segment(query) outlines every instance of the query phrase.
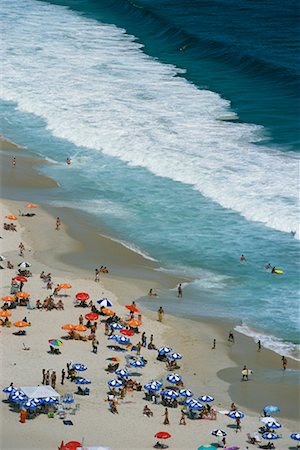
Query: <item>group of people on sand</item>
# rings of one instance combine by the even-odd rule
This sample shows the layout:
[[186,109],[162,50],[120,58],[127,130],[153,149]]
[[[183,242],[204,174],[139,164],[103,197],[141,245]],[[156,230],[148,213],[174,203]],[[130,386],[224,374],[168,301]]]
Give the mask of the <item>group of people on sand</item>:
[[99,282],[100,280],[100,274],[108,274],[109,272],[109,271],[106,266],[101,266],[100,268],[96,268],[95,271],[95,282]]
[[39,298],[36,302],[36,308],[40,310],[45,309],[43,310],[49,311],[54,309],[59,310],[64,310],[64,304],[62,300],[60,298],[56,304],[51,294],[50,296],[45,298],[42,304]]
[[9,231],[17,231],[16,225],[13,223],[4,223],[3,226],[4,230]]

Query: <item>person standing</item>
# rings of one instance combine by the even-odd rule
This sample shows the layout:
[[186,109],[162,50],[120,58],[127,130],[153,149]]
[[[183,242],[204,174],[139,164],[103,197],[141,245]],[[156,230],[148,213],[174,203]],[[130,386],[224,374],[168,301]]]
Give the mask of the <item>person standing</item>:
[[82,325],[83,325],[83,321],[84,319],[82,315],[82,313],[79,317],[79,324]]
[[54,390],[55,389],[56,383],[56,373],[54,370],[53,373],[51,375],[51,386]]
[[242,371],[242,381],[248,381],[249,371],[247,367],[246,366],[245,364]]
[[64,385],[65,374],[65,370],[63,369],[62,368],[61,377],[61,385]]
[[42,369],[42,383],[44,386],[46,377],[46,373],[45,369]]
[[216,349],[216,339],[213,339],[213,342],[212,349]]
[[178,286],[178,290],[177,288],[178,292],[178,298],[182,298],[182,286],[181,282]]
[[140,341],[139,341],[137,345],[136,346],[136,353],[139,357],[141,351],[142,345]]
[[15,168],[16,166],[16,157],[13,157],[12,160],[12,167]]
[[61,225],[61,221],[59,217],[57,217],[56,220],[56,230],[59,230]]
[[148,346],[147,345],[147,339],[146,334],[147,333],[143,332],[141,338],[143,348],[144,347]]
[[45,378],[45,384],[48,385],[50,384],[50,372],[51,371],[47,370]]
[[163,424],[165,425],[170,424],[168,414],[168,408],[165,408],[165,411],[163,415],[164,416],[164,420]]
[[183,410],[181,410],[181,416],[180,420],[179,425],[186,425],[185,415]]
[[99,282],[100,280],[100,270],[96,268],[95,271],[95,282]]
[[162,322],[164,315],[164,311],[161,305],[158,311],[158,321],[161,322]]
[[287,366],[287,358],[284,356],[282,356],[282,362],[283,370],[286,370]]
[[261,342],[259,339],[257,345],[258,343],[258,350],[256,351],[260,352],[261,350]]
[[232,331],[230,331],[228,336],[228,340],[229,342],[233,342],[234,343],[235,342],[234,335]]
[[19,248],[19,256],[23,257],[24,256],[24,252],[25,248],[23,243],[21,242],[20,241]]

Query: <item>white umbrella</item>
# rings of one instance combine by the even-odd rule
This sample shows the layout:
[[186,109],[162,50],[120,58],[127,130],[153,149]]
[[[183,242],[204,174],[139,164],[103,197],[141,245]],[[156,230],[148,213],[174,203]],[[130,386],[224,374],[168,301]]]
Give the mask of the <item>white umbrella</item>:
[[6,258],[2,255],[0,255],[0,261],[4,261]]

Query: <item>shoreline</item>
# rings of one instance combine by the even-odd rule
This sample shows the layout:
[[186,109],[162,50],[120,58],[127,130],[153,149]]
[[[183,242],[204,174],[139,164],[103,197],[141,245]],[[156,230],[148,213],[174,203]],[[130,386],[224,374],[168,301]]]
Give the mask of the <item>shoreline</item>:
[[[114,274],[104,277],[104,287],[117,294],[122,305],[124,293],[130,291],[130,298],[125,295],[127,301],[142,298],[151,286],[155,289],[162,287],[169,288],[178,282],[178,278],[154,271],[155,262],[146,259],[120,244],[102,236],[96,246],[93,241],[89,247],[79,230],[84,227],[84,221],[79,223],[74,233],[74,224],[80,215],[75,211],[65,208],[46,207],[42,206],[38,211],[44,210],[47,217],[44,223],[54,222],[58,211],[64,211],[62,218],[64,233],[68,234],[69,244],[72,249],[60,242],[60,254],[53,257],[49,251],[52,244],[51,239],[47,242],[39,236],[39,243],[34,253],[35,258],[48,266],[71,273],[76,273],[92,280],[93,274],[93,267],[99,265],[99,248],[103,256],[103,264],[107,265]],[[257,405],[249,394],[245,397],[240,388],[238,367],[245,363],[256,371],[256,367],[264,366],[274,374],[278,384],[281,375],[280,358],[275,352],[265,349],[258,356],[253,339],[240,333],[236,333],[237,339],[242,345],[240,350],[233,346],[228,346],[226,339],[231,324],[216,320],[191,320],[168,315],[168,324],[171,324],[170,337],[174,329],[181,330],[183,343],[188,341],[184,334],[189,330],[188,342],[198,341],[191,337],[191,329],[196,336],[200,327],[202,331],[197,339],[203,341],[203,328],[207,329],[204,340],[208,350],[211,346],[212,339],[217,337],[217,344],[226,355],[225,369],[220,369],[217,380],[223,383],[230,394],[226,397],[228,401],[233,398],[238,403],[245,406],[253,411],[257,410]],[[36,172],[34,167],[44,161],[30,160],[29,165],[24,172],[27,176],[29,171]],[[15,200],[4,200],[17,215],[18,206],[23,203]],[[47,177],[41,174],[41,178],[35,178],[36,182],[43,183],[44,178],[48,189],[55,187],[55,183],[52,179],[49,186]],[[299,371],[299,363],[289,358],[289,368],[294,371]],[[288,383],[284,389],[289,398],[293,399],[293,388]],[[269,395],[268,379],[264,380],[260,378],[261,390],[265,389]],[[287,418],[298,418],[297,407],[292,411],[286,411]],[[153,320],[157,314],[148,309],[145,315]],[[119,269],[126,264],[132,267],[124,273]],[[28,157],[19,155],[18,157],[23,170],[23,161]],[[35,241],[38,236],[38,229],[33,229]],[[30,234],[25,232],[24,239],[31,240]],[[18,180],[27,187],[26,180]],[[193,384],[193,376],[190,376],[189,382]],[[298,374],[292,374],[296,379]],[[244,360],[247,352],[247,361]],[[194,356],[189,360],[193,362]],[[218,352],[218,358],[222,357]],[[229,381],[235,379],[234,383]]]

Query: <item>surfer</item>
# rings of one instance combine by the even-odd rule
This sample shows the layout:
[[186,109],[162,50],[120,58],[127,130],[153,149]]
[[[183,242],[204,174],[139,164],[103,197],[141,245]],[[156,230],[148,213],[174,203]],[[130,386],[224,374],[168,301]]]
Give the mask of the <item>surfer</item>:
[[276,269],[275,265],[274,267],[273,265],[271,273],[275,273]]
[[271,269],[272,267],[273,266],[269,263],[265,265],[265,269]]

